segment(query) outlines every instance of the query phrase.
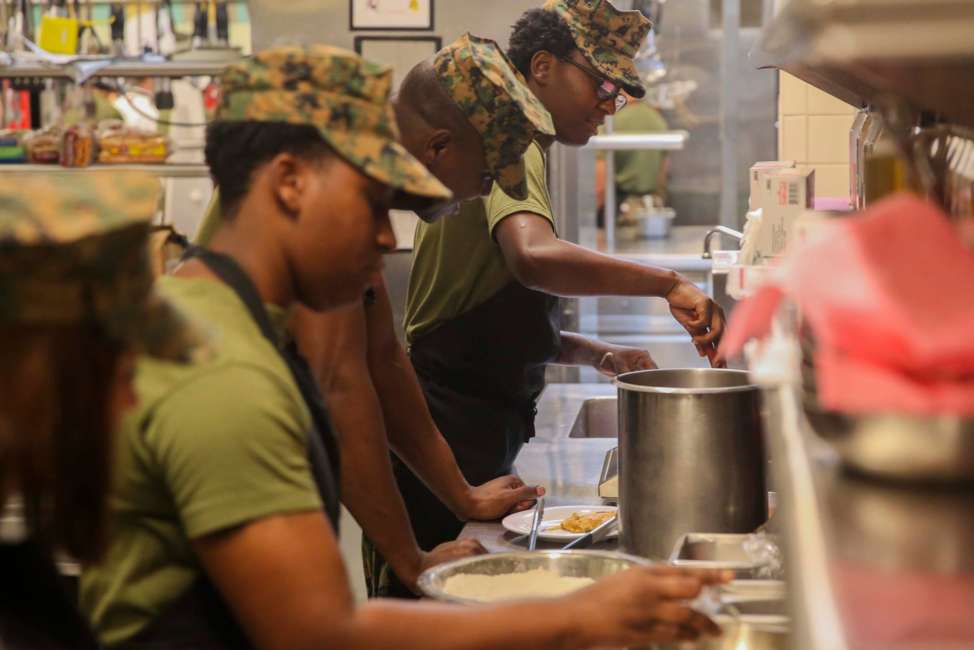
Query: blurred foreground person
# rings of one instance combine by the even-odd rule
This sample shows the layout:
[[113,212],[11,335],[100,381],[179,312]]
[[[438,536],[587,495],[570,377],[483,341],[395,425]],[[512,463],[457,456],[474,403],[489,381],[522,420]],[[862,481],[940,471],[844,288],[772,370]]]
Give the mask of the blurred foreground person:
[[158,180],[142,174],[95,172],[81,176],[52,172],[44,175],[4,174],[0,180],[0,382],[0,499],[4,516],[0,536],[0,646],[5,650],[90,649],[98,645],[63,588],[54,559],[60,551],[82,563],[98,559],[105,547],[108,493],[112,475],[112,435],[125,411],[136,403],[133,382],[135,354],[140,352],[176,362],[188,361],[202,340],[154,290],[148,252],[149,222],[157,207],[160,186]]

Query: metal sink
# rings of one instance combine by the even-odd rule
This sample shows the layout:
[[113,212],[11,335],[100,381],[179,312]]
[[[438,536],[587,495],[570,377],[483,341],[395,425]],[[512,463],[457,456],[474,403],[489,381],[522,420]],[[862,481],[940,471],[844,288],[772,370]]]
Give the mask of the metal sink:
[[617,398],[613,396],[587,398],[583,403],[569,434],[569,438],[618,438],[618,425]]

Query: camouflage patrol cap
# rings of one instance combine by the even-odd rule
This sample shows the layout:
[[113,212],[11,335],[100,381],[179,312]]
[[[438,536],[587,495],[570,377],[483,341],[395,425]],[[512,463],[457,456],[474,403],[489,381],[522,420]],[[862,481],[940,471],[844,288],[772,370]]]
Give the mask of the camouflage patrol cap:
[[222,101],[215,118],[221,121],[271,121],[314,126],[335,152],[368,176],[400,191],[401,198],[412,207],[417,199],[438,202],[451,197],[451,192],[417,160],[400,145],[395,116],[389,98],[392,82],[392,69],[366,61],[352,52],[329,46],[291,46],[268,49],[226,69],[221,78]]
[[436,53],[433,63],[438,79],[482,137],[488,168],[496,181],[507,194],[517,199],[526,199],[527,191],[523,155],[533,139],[538,135],[554,136],[555,131],[551,116],[527,86],[524,79],[494,41],[468,34]]
[[608,0],[546,0],[544,8],[558,13],[571,29],[576,45],[588,61],[609,80],[620,85],[633,97],[642,98],[646,93],[634,64],[634,58],[653,24],[639,11],[620,11]]
[[35,325],[99,324],[108,335],[131,345],[138,351],[173,361],[188,361],[206,349],[203,335],[153,289],[154,276],[150,266],[148,242],[150,220],[157,210],[161,187],[157,179],[144,173],[97,171],[82,175],[51,172],[43,175],[13,172],[0,175],[0,323]]

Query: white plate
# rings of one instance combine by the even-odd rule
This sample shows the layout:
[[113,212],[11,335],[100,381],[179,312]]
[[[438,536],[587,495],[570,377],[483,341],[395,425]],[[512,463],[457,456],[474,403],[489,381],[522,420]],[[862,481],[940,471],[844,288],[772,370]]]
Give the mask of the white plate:
[[[538,536],[542,540],[567,542],[581,537],[586,533],[574,533],[560,529],[560,522],[574,513],[611,512],[617,512],[616,506],[578,505],[574,506],[566,506],[546,507],[544,513]],[[506,530],[516,534],[529,534],[535,509],[531,509],[509,515],[503,519],[501,523]],[[613,529],[607,537],[614,537],[618,535],[618,527],[613,525]]]

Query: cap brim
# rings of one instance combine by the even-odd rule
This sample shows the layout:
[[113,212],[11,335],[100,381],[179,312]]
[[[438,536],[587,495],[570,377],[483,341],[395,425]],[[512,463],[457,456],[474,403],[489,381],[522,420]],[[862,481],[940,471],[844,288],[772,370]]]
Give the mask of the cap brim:
[[211,351],[210,345],[211,337],[204,327],[191,321],[183,312],[156,291],[154,289],[146,298],[139,315],[125,324],[126,337],[138,351],[152,357],[180,363],[187,363],[205,358]]
[[646,90],[633,60],[625,59],[617,66],[608,66],[600,62],[583,50],[582,52],[586,59],[605,77],[620,86],[630,95],[635,98],[640,99],[645,96]]
[[358,132],[323,132],[322,134],[336,152],[369,177],[397,190],[392,207],[398,209],[421,209],[450,199],[453,193],[398,142],[371,134]]

